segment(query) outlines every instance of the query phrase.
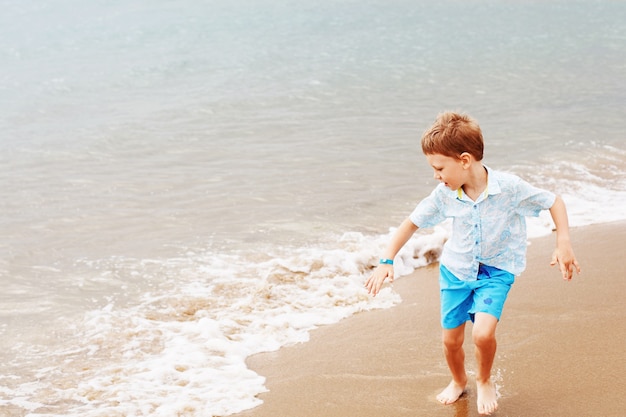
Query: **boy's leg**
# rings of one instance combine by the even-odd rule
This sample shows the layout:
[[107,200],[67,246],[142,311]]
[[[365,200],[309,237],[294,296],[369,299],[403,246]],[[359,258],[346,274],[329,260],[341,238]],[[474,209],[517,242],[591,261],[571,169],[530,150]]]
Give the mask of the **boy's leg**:
[[465,322],[458,327],[451,329],[443,329],[443,344],[445,357],[452,376],[452,380],[448,386],[437,396],[437,400],[443,404],[450,404],[458,400],[465,390],[467,382],[467,377],[465,369],[465,355],[463,347],[465,326]]
[[443,330],[443,344],[445,357],[453,379],[448,386],[437,396],[437,400],[443,404],[450,404],[458,400],[465,390],[467,382],[467,377],[465,369],[465,353],[463,349],[465,330],[465,323],[470,319],[469,310],[472,305],[472,288],[467,282],[459,280],[444,266],[440,264],[440,276],[439,280],[441,300],[441,323]]
[[502,270],[484,265],[480,265],[478,285],[474,291],[474,304],[470,312],[474,315],[474,325],[472,333],[477,363],[477,402],[479,415],[488,415],[494,412],[498,407],[495,386],[491,380],[491,372],[496,350],[496,327],[509,291],[514,281],[514,275]]
[[497,408],[497,398],[495,386],[491,379],[491,371],[496,351],[497,345],[495,335],[498,319],[492,315],[487,313],[477,312],[475,315],[475,321],[472,333],[473,339],[475,346],[475,352],[477,364],[477,403],[479,415],[488,415],[494,412]]

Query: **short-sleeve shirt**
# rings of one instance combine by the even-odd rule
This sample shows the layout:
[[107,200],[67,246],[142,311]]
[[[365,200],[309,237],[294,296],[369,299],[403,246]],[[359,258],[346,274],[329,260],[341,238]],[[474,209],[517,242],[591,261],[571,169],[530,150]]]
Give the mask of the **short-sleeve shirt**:
[[452,218],[452,235],[444,245],[440,262],[459,279],[467,281],[476,280],[480,264],[491,266],[518,275],[526,268],[526,257],[527,237],[525,216],[538,216],[541,211],[551,208],[556,198],[554,193],[533,186],[515,175],[497,171],[485,167],[488,173],[488,182],[486,190],[473,202],[461,189],[452,190],[440,183],[427,198],[421,201],[410,215],[410,220],[421,229],[434,226],[448,218]]

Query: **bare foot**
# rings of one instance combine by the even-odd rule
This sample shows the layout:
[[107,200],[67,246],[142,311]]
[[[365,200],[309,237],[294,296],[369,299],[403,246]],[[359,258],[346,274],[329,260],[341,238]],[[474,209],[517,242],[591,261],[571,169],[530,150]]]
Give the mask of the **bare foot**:
[[480,415],[490,415],[497,410],[498,406],[497,401],[497,397],[495,385],[491,381],[487,381],[489,382],[483,383],[477,382],[477,401],[478,411]]
[[451,404],[457,401],[465,391],[465,384],[459,384],[453,380],[452,380],[448,386],[436,397],[439,402],[445,405]]

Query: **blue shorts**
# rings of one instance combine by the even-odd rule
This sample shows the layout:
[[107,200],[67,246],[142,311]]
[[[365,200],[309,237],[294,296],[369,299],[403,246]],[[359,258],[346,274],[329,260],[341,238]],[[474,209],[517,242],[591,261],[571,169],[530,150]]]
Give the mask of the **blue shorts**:
[[480,312],[487,313],[499,319],[510,288],[514,281],[515,275],[497,268],[480,264],[477,280],[471,281],[458,280],[445,266],[441,265],[439,278],[441,299],[441,324],[444,329],[452,329],[457,327],[469,320],[474,320],[475,313]]

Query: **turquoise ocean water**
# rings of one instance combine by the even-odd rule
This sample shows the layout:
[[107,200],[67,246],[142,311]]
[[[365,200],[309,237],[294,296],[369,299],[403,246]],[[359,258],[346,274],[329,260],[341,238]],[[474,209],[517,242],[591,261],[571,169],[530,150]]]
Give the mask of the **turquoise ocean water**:
[[[361,288],[369,267],[375,263],[389,233],[436,184],[419,148],[419,137],[441,110],[464,110],[480,121],[486,141],[486,165],[515,173],[565,197],[573,227],[626,219],[626,1],[494,1],[322,0],[314,3],[296,0],[122,1],[0,1],[0,322],[0,414],[23,416],[224,416],[256,405],[265,380],[245,366],[245,357],[307,339],[309,330],[370,308],[388,308],[401,300],[389,287],[374,301]],[[447,235],[446,227],[420,232],[397,263],[402,275],[429,262],[425,254],[440,248]],[[550,232],[550,220],[544,216],[529,223],[532,237]]]

